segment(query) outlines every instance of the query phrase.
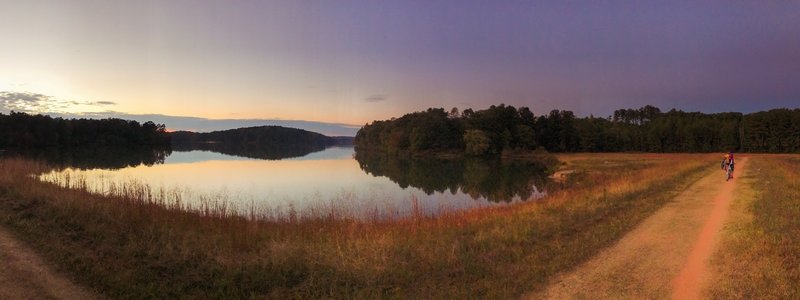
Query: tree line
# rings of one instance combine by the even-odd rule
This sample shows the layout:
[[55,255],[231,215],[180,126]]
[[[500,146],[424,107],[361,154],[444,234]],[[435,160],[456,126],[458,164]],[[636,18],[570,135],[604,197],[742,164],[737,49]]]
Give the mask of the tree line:
[[501,104],[482,110],[466,109],[460,112],[455,108],[449,111],[439,108],[431,108],[425,111],[410,113],[398,118],[369,123],[359,130],[354,140],[357,150],[374,150],[395,153],[423,154],[428,153],[460,153],[479,156],[494,156],[509,152],[530,150],[542,148],[552,152],[613,152],[632,151],[655,152],[720,152],[724,151],[785,153],[800,152],[800,109],[777,109],[747,114],[733,112],[708,114],[697,112],[686,112],[674,109],[663,113],[659,108],[650,105],[635,109],[619,109],[607,118],[589,117],[576,117],[573,112],[565,110],[554,110],[544,115],[535,116],[529,108]]
[[317,133],[299,129],[276,126],[266,126],[235,129],[205,133],[200,133],[185,131],[167,132],[164,124],[156,124],[150,121],[141,124],[136,121],[111,118],[107,119],[65,119],[42,115],[34,115],[13,111],[8,115],[0,113],[0,150],[12,150],[16,152],[39,155],[45,153],[44,157],[56,157],[50,153],[66,153],[59,156],[58,161],[82,161],[86,158],[101,158],[113,156],[108,154],[116,153],[122,157],[133,157],[127,153],[144,154],[143,162],[163,162],[163,158],[174,150],[180,151],[205,150],[246,157],[266,159],[278,159],[301,156],[333,146],[352,146],[354,137],[330,137]]
[[104,146],[169,145],[170,138],[163,124],[156,124],[149,121],[141,124],[136,121],[125,120],[113,118],[105,119],[71,119],[55,118],[39,114],[35,115],[12,111],[8,115],[0,113],[0,147],[30,148],[35,147],[65,147],[88,146]]

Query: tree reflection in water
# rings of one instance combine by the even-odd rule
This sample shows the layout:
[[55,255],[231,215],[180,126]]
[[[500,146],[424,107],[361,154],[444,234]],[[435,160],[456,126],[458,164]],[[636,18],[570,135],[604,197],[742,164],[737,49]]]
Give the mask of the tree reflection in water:
[[484,198],[493,202],[509,202],[517,197],[524,200],[543,192],[551,185],[546,163],[530,160],[513,160],[470,158],[444,159],[429,158],[399,157],[377,152],[356,151],[355,157],[361,169],[374,176],[382,176],[388,178],[403,188],[414,187],[419,189],[430,195],[436,192],[444,193],[446,190],[455,195],[459,190],[470,195],[473,199]]
[[113,170],[142,165],[149,166],[164,163],[167,157],[171,155],[173,151],[207,151],[242,157],[259,159],[276,160],[303,156],[326,149],[324,146],[313,146],[303,147],[279,145],[265,146],[260,147],[219,144],[202,144],[198,145],[148,146],[124,147],[106,147],[102,146],[86,147],[55,147],[36,149],[10,149],[0,153],[4,156],[18,156],[47,162],[51,167],[59,169],[68,168],[73,168],[85,170],[90,169],[104,169]]
[[46,162],[50,166],[57,169],[69,168],[73,168],[85,170],[90,169],[108,169],[112,170],[143,165],[151,166],[157,164],[163,164],[165,160],[172,152],[169,146],[146,146],[124,147],[111,147],[96,146],[92,147],[55,147],[32,149],[10,149],[3,155],[10,156],[19,156]]
[[246,144],[224,143],[195,143],[191,144],[172,144],[172,150],[177,151],[193,151],[197,150],[208,151],[229,155],[256,159],[277,160],[304,156],[314,152],[325,150],[328,146],[320,145],[306,145],[276,144],[270,145]]

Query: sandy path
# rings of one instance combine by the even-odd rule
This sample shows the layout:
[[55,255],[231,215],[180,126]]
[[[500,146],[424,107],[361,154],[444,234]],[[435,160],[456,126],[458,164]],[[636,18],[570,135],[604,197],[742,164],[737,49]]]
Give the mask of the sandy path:
[[17,240],[7,231],[0,229],[0,260],[3,264],[0,268],[0,299],[96,299],[96,296],[77,286],[64,277],[57,274],[44,264],[42,260],[30,249]]
[[[554,299],[621,299],[662,299],[671,297],[675,299],[698,299],[708,276],[707,263],[715,245],[728,211],[736,180],[725,182],[723,171],[714,169],[680,194],[671,202],[646,219],[642,223],[616,243],[573,271],[556,277],[542,294],[528,296],[533,299],[549,298]],[[736,174],[741,175],[746,168],[746,159],[739,159]]]

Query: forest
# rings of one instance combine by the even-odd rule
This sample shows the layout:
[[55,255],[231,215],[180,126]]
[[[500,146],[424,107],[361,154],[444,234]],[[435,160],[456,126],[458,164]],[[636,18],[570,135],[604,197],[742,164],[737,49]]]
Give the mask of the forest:
[[650,105],[635,109],[619,109],[606,119],[592,116],[581,118],[566,110],[554,110],[544,115],[537,116],[528,108],[501,104],[482,110],[466,109],[460,112],[455,108],[449,111],[442,108],[431,108],[425,111],[410,113],[398,118],[368,123],[358,131],[354,141],[357,150],[370,150],[394,153],[426,154],[431,153],[460,153],[477,156],[497,156],[505,153],[543,148],[551,152],[725,152],[729,151],[744,152],[789,153],[800,152],[800,109],[777,109],[747,114],[733,112],[708,114],[697,112],[686,112],[673,109],[664,113],[658,108]]
[[28,148],[53,147],[98,146],[142,146],[169,145],[169,137],[164,125],[147,122],[141,124],[136,121],[117,119],[71,119],[55,118],[43,115],[33,115],[25,113],[12,111],[8,115],[0,113],[0,147]]

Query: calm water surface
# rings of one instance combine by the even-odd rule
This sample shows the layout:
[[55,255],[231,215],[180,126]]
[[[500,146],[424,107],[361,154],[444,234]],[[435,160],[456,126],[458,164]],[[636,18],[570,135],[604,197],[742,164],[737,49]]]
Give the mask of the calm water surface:
[[96,167],[68,167],[42,175],[43,180],[63,180],[67,175],[73,182],[77,178],[84,179],[89,188],[98,193],[107,193],[110,189],[124,185],[133,186],[147,185],[153,194],[166,193],[179,194],[182,201],[189,204],[207,201],[221,201],[242,214],[253,208],[278,215],[294,212],[301,215],[335,211],[337,215],[360,218],[371,217],[390,218],[408,215],[415,211],[430,215],[445,211],[492,205],[500,205],[543,197],[547,179],[541,167],[529,162],[519,161],[514,162],[485,160],[435,160],[399,159],[377,154],[355,154],[352,147],[334,147],[300,157],[275,160],[254,159],[206,151],[173,152],[153,163],[116,167],[112,169]]

